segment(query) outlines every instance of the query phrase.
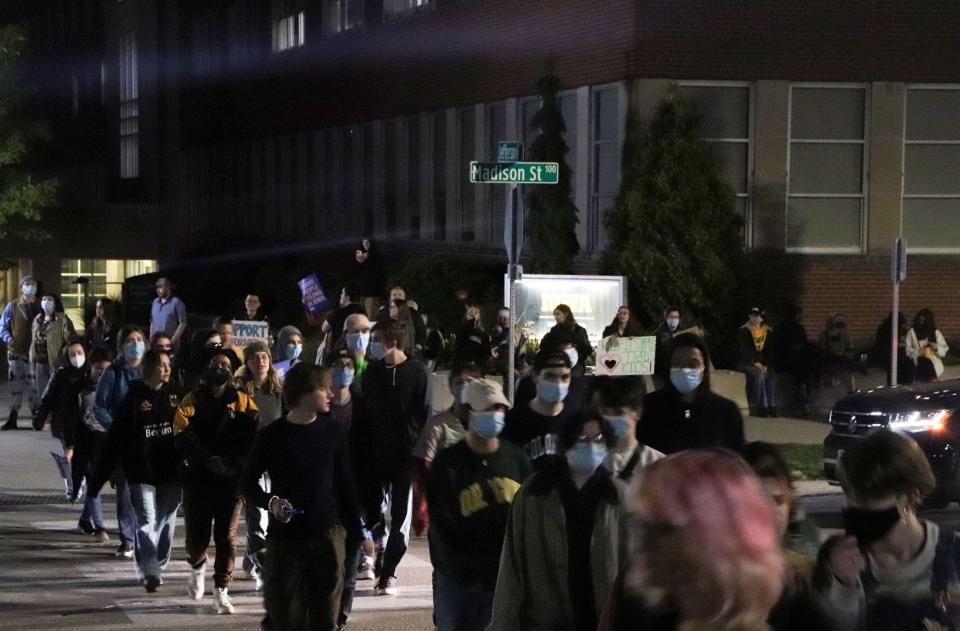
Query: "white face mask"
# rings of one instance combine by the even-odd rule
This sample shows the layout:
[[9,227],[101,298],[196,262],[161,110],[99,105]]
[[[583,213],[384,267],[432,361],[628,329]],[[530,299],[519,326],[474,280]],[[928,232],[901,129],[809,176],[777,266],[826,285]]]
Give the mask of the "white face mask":
[[71,365],[78,369],[83,367],[85,363],[85,355],[73,355],[69,357],[69,361]]

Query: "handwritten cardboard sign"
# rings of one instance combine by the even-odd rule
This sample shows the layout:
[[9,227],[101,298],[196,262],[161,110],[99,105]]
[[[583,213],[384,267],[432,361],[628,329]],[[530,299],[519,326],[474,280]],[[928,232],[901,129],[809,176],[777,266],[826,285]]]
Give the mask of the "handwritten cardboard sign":
[[594,374],[608,376],[645,375],[651,375],[654,371],[656,340],[655,336],[631,337],[622,337],[610,336],[602,340],[598,348],[596,356],[596,366]]
[[233,320],[233,336],[235,345],[244,348],[247,344],[258,341],[268,343],[269,333],[269,323],[261,321],[253,321]]

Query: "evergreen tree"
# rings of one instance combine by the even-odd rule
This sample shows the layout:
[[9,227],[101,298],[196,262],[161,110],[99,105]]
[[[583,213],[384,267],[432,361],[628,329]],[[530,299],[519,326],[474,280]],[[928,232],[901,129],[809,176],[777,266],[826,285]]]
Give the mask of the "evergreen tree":
[[[745,306],[740,305],[744,265],[742,219],[735,213],[735,192],[723,179],[709,145],[701,140],[698,117],[692,105],[672,89],[667,99],[660,104],[650,122],[644,125],[631,116],[628,127],[628,145],[624,150],[623,178],[615,205],[604,218],[610,242],[602,258],[605,272],[627,276],[632,310],[645,325],[654,326],[661,320],[664,307],[676,304],[704,325],[715,347],[729,337],[729,329],[737,324]],[[731,349],[721,348],[720,356]]]
[[573,272],[573,262],[580,249],[576,234],[577,209],[571,197],[571,170],[565,161],[569,149],[564,139],[566,127],[560,110],[558,96],[561,88],[559,80],[548,67],[547,74],[537,82],[537,90],[541,98],[541,107],[532,119],[532,127],[541,131],[531,144],[527,156],[529,160],[557,162],[559,166],[559,180],[557,185],[530,185],[526,196],[528,241],[530,246],[530,260],[527,271],[534,273],[555,274],[568,274]]
[[21,168],[32,143],[46,137],[46,128],[42,123],[32,118],[27,112],[26,93],[22,85],[23,71],[23,55],[26,39],[19,27],[10,25],[0,27],[0,239],[41,240],[48,235],[39,225],[42,209],[51,205],[55,199],[57,186],[55,180],[35,181]]

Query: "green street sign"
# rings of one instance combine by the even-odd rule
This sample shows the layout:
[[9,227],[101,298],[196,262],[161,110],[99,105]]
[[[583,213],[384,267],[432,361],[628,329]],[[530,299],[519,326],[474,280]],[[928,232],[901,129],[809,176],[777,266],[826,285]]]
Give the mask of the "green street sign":
[[557,184],[559,177],[558,162],[530,162],[490,163],[470,161],[470,183],[507,184]]

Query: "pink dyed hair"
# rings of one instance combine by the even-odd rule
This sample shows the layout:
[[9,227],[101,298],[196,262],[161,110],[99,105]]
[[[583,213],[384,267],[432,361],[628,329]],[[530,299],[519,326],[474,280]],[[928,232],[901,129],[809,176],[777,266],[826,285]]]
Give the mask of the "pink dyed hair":
[[[676,529],[670,550],[676,552],[669,567],[645,567],[642,571],[668,592],[685,620],[709,623],[710,628],[726,630],[760,628],[783,589],[785,563],[772,506],[746,462],[731,452],[705,450],[681,452],[650,465],[634,483],[631,494],[644,521],[670,525]],[[648,563],[657,555],[641,555],[639,561]]]

